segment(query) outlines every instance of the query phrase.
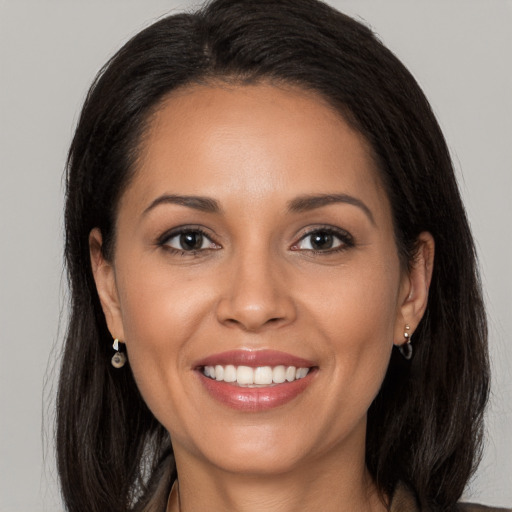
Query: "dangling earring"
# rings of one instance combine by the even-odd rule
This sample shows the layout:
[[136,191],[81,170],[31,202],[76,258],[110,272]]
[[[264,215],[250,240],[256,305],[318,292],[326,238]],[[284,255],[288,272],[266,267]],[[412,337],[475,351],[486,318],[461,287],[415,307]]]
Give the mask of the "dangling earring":
[[407,325],[405,327],[404,338],[405,340],[403,344],[398,347],[400,352],[402,355],[406,360],[410,360],[412,358],[413,352],[413,348],[411,344],[411,339],[409,331],[411,326]]
[[113,343],[113,348],[116,352],[113,356],[111,360],[111,364],[116,368],[120,368],[124,366],[126,362],[126,356],[123,352],[119,352],[119,340],[116,338]]

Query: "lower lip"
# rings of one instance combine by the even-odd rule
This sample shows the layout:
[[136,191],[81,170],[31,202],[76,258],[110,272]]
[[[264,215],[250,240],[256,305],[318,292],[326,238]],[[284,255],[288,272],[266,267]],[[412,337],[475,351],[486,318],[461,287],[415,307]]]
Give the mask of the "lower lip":
[[249,388],[237,386],[223,381],[217,381],[206,376],[201,372],[199,372],[201,382],[209,393],[217,400],[225,405],[238,410],[250,412],[257,412],[271,409],[286,404],[302,393],[309,385],[312,381],[314,370],[310,370],[307,376],[292,382],[288,382],[267,387]]

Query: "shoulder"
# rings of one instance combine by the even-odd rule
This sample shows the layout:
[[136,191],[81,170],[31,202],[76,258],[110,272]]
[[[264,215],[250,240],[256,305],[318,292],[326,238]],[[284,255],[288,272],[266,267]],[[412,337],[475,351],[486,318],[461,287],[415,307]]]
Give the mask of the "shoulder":
[[512,512],[512,508],[508,508],[490,507],[482,505],[477,504],[465,503],[459,503],[457,506],[457,512]]
[[[389,510],[392,512],[428,512],[418,504],[415,494],[407,485],[400,481],[397,485],[393,494]],[[458,503],[454,512],[512,512],[512,508],[491,507],[472,503]]]

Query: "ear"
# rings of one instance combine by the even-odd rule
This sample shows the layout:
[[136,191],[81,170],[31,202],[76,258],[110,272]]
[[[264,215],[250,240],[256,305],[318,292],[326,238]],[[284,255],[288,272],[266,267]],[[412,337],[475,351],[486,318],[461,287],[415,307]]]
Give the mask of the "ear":
[[395,327],[395,345],[400,345],[405,342],[404,335],[406,325],[410,326],[409,334],[412,336],[423,316],[427,307],[429,290],[431,281],[434,261],[435,244],[434,239],[429,232],[423,232],[418,236],[416,252],[408,270],[404,272],[402,280],[399,301],[399,310],[397,316],[397,321]]
[[89,247],[92,270],[97,290],[108,328],[113,338],[117,338],[121,341],[125,340],[120,304],[117,289],[113,264],[105,259],[102,249],[102,235],[99,228],[94,228],[89,235]]

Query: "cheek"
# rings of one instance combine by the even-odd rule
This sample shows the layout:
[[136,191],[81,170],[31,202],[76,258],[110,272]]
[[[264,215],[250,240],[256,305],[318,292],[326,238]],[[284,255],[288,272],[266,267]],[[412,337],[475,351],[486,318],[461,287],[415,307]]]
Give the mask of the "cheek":
[[138,386],[145,400],[155,416],[160,417],[159,408],[162,404],[169,404],[173,393],[180,390],[182,384],[178,377],[190,362],[190,354],[193,349],[195,337],[202,322],[211,312],[211,297],[204,293],[205,288],[196,286],[193,281],[183,281],[178,278],[179,274],[166,268],[155,267],[150,271],[143,266],[128,265],[124,268],[120,269],[119,276],[127,276],[118,283],[126,345],[131,368]]
[[317,275],[314,281],[315,286],[298,283],[298,289],[302,288],[308,292],[301,295],[307,304],[306,308],[314,312],[323,328],[327,330],[330,338],[341,339],[363,350],[367,344],[363,342],[366,338],[371,343],[375,338],[392,344],[394,328],[397,316],[400,273],[398,263],[391,259],[388,265],[377,260],[334,269],[329,273]]
[[169,268],[164,265],[132,265],[128,260],[125,271],[122,267],[119,275],[125,276],[119,284],[123,325],[125,329],[126,341],[128,345],[161,343],[165,345],[173,345],[172,341],[186,338],[186,336],[204,315],[210,298],[205,294],[205,286],[197,286],[197,280],[192,278],[183,279],[179,270]]
[[340,393],[341,400],[346,400],[344,406],[360,408],[365,411],[379,390],[387,369],[392,348],[395,325],[397,320],[399,281],[400,274],[398,265],[373,264],[347,269],[342,274],[323,281],[322,292],[318,292],[308,298],[309,310],[313,316],[311,320],[318,328],[330,351],[326,356],[332,367],[335,391]]

